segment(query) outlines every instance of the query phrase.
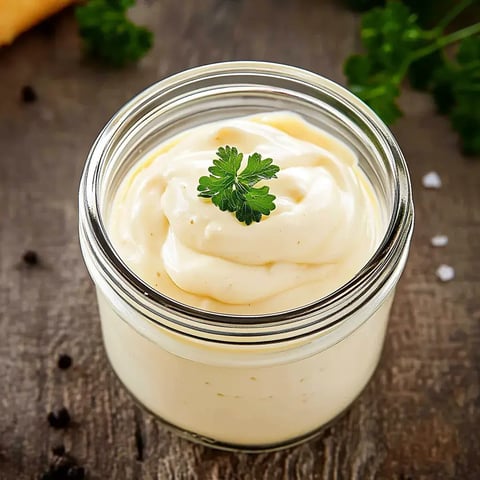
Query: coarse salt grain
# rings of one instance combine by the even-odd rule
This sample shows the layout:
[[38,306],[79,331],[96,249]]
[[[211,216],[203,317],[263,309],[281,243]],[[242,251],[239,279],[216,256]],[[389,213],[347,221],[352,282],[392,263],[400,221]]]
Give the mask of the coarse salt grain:
[[436,273],[437,277],[443,282],[451,281],[455,276],[455,272],[454,268],[448,265],[442,264],[437,268]]
[[442,182],[440,177],[437,172],[432,171],[424,175],[422,179],[422,183],[425,188],[432,189],[437,189],[441,188],[442,184]]
[[431,245],[435,247],[443,247],[447,245],[448,243],[448,237],[445,235],[437,235],[431,238]]

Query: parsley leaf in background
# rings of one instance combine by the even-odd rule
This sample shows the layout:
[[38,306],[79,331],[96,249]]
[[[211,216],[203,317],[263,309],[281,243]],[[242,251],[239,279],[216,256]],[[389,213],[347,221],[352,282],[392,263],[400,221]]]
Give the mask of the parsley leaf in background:
[[385,8],[376,8],[362,16],[361,40],[375,71],[384,71],[396,73],[408,57],[419,45],[421,41],[427,34],[419,26],[417,22],[417,16],[410,11],[405,5],[399,2],[389,2]]
[[126,11],[135,4],[135,0],[90,0],[84,5],[77,7],[76,14],[80,34],[83,39],[87,53],[92,56],[114,67],[120,67],[138,60],[150,49],[153,43],[153,34],[145,28],[136,25],[127,18]]
[[[430,28],[434,26],[453,8],[459,4],[459,0],[403,0],[403,3],[414,13],[418,16],[419,24],[424,28]],[[384,6],[388,0],[343,0],[346,5],[354,11],[363,12],[378,6]],[[478,0],[474,0],[478,3],[480,3]]]
[[[480,47],[479,42],[480,22],[448,34],[444,34],[445,28],[466,8],[472,5],[475,0],[464,0],[455,4],[438,25],[430,30],[422,29],[419,25],[417,15],[411,12],[407,6],[398,1],[391,0],[383,7],[375,8],[362,15],[361,32],[361,39],[366,53],[349,57],[345,63],[344,70],[350,89],[367,104],[387,123],[391,124],[403,114],[396,103],[404,77],[408,76],[413,87],[429,91],[433,94],[440,112],[449,114],[453,127],[460,135],[464,153],[480,154],[479,116],[480,106]],[[443,49],[448,45],[461,42],[455,63],[448,60]]]
[[409,11],[406,6],[398,2],[391,2],[384,8],[375,8],[362,16],[361,33],[362,44],[367,52],[363,55],[355,55],[346,60],[344,70],[351,90],[377,112],[385,122],[392,123],[401,116],[401,111],[396,103],[396,99],[400,93],[399,87],[404,75],[405,61],[420,44],[425,35],[416,22],[417,17]]
[[262,215],[269,215],[271,211],[275,209],[274,201],[276,197],[269,193],[269,186],[254,187],[259,181],[275,178],[279,170],[278,166],[274,165],[271,158],[262,159],[260,154],[254,153],[248,157],[247,164],[243,171],[238,173],[244,155],[234,147],[227,146],[219,148],[216,153],[217,157],[213,161],[213,166],[209,167],[210,176],[201,176],[197,190],[201,193],[197,195],[204,198],[211,198],[213,204],[223,211],[235,212],[236,219],[249,225],[253,222],[260,222]]
[[434,79],[433,95],[440,112],[449,114],[453,128],[458,132],[462,140],[462,149],[465,154],[480,154],[480,36],[464,38],[461,43],[454,62],[447,61],[436,73]]
[[350,90],[366,103],[387,123],[391,124],[402,115],[400,110],[396,103],[396,99],[399,95],[399,87],[389,76],[375,71],[373,64],[366,56],[354,55],[346,63],[344,72],[350,83]]

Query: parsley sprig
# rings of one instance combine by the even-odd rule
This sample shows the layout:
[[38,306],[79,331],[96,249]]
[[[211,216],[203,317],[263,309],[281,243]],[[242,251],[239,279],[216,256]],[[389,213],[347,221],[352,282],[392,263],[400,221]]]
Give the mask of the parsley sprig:
[[[473,0],[464,0],[456,4],[452,9],[433,29],[425,29],[420,26],[417,16],[405,5],[399,1],[391,0],[382,8],[374,8],[362,16],[361,37],[365,51],[365,55],[353,55],[347,59],[344,69],[350,89],[370,106],[389,125],[399,118],[402,114],[397,102],[402,82],[408,74],[412,86],[429,91],[433,94],[440,111],[449,115],[453,127],[460,135],[464,152],[471,154],[480,154],[480,142],[478,134],[480,126],[480,55],[480,23],[476,23],[451,33],[445,34],[445,28],[465,9],[474,3]],[[455,43],[461,43],[455,61],[449,60],[444,48]]]
[[153,43],[153,36],[152,32],[143,27],[136,25],[128,19],[126,13],[129,8],[135,4],[135,0],[90,0],[85,4],[77,7],[75,12],[80,34],[83,39],[86,51],[89,55],[115,67],[120,67],[138,60],[150,49]]
[[262,159],[259,153],[249,155],[246,167],[239,173],[240,168],[243,158],[243,153],[238,152],[237,148],[228,146],[218,148],[216,153],[217,157],[213,161],[213,166],[209,167],[210,175],[200,177],[197,189],[200,197],[212,199],[212,203],[223,211],[234,212],[236,217],[239,221],[249,225],[253,222],[260,222],[262,215],[269,215],[271,211],[275,209],[275,196],[269,193],[269,187],[264,185],[260,187],[254,187],[259,181],[275,178],[280,168],[274,164],[271,158]]

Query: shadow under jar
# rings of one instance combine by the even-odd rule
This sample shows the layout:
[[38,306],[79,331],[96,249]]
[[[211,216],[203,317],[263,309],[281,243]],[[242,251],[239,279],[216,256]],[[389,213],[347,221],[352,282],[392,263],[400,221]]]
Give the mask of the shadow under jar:
[[[367,384],[379,361],[395,287],[405,265],[413,226],[413,208],[409,178],[404,159],[394,138],[377,116],[353,95],[338,85],[315,74],[289,66],[257,62],[233,62],[203,66],[175,75],[148,88],[133,99],[114,116],[99,135],[88,156],[80,187],[80,243],[86,266],[96,286],[105,347],[113,369],[130,393],[147,409],[182,436],[217,448],[262,451],[291,446],[312,437],[348,407]],[[332,293],[306,305],[286,311],[255,315],[238,315],[209,312],[183,304],[155,290],[129,269],[113,246],[106,226],[112,202],[122,180],[144,154],[178,133],[210,122],[263,112],[290,110],[341,140],[357,154],[361,169],[370,182],[378,200],[384,228],[379,247],[357,275]]]

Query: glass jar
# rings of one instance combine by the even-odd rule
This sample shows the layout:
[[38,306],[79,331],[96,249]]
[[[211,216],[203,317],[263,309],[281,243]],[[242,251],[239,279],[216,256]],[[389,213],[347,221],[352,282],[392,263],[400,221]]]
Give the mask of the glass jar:
[[[401,151],[389,130],[367,106],[342,87],[313,73],[285,65],[257,62],[229,62],[195,68],[172,76],[146,89],[116,113],[97,138],[89,154],[80,184],[80,244],[87,268],[96,286],[104,343],[111,365],[121,381],[137,401],[178,433],[190,439],[219,448],[259,451],[291,446],[313,436],[348,407],[367,384],[379,361],[395,287],[405,265],[413,226],[413,207],[408,173]],[[273,110],[290,110],[341,139],[357,153],[361,168],[369,179],[378,198],[386,231],[379,247],[362,270],[342,287],[310,304],[283,312],[255,316],[212,313],[182,304],[153,289],[127,267],[110,242],[105,223],[115,193],[125,175],[144,153],[181,131],[212,121]]]

